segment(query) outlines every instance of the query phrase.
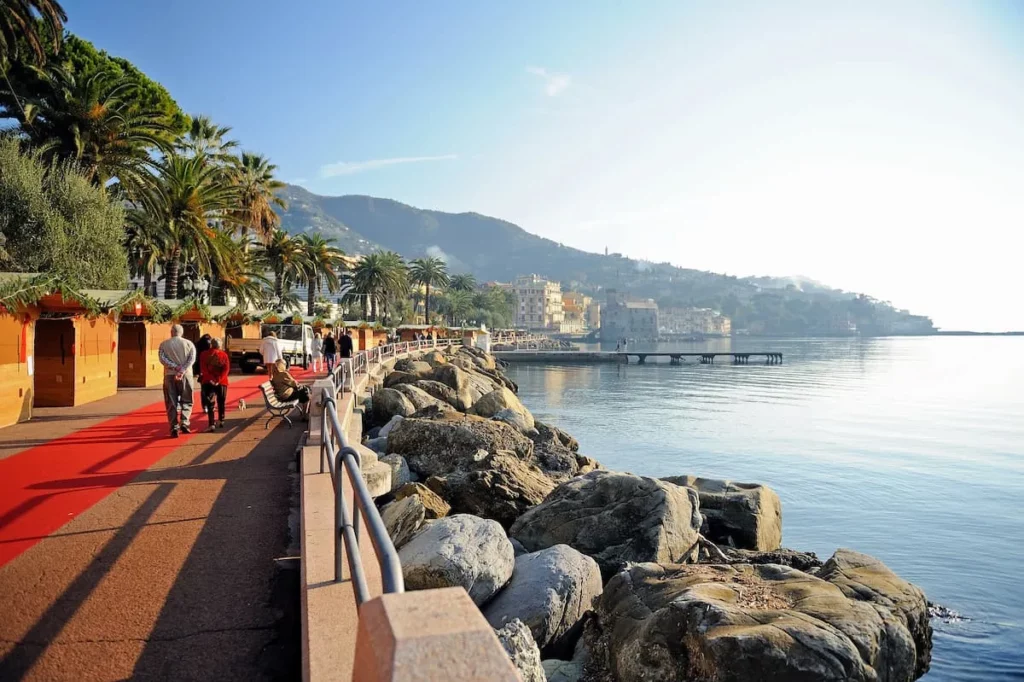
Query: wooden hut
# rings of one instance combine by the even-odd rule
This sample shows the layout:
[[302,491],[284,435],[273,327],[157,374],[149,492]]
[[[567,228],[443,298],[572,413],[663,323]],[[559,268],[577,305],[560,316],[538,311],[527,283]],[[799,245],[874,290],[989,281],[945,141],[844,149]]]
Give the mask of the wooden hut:
[[171,324],[168,320],[171,312],[169,307],[139,290],[128,295],[117,304],[119,314],[117,343],[118,387],[148,387],[160,385],[163,379],[163,368],[159,360],[159,344],[170,336]]
[[0,307],[0,427],[31,419],[34,395],[33,381],[34,365],[34,341],[35,323],[39,311],[35,307],[10,310]]

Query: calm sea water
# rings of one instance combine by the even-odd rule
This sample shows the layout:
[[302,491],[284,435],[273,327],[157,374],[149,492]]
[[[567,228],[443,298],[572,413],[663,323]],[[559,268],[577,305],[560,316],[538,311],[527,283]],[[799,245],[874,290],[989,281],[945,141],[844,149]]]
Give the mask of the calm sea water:
[[969,620],[948,624],[936,620],[932,668],[926,680],[1024,680],[1024,337],[931,337],[869,339],[740,339],[629,348],[633,350],[774,350],[786,354],[782,366],[682,365],[510,365],[509,374],[520,386],[520,397],[537,418],[565,429],[581,442],[581,451],[611,468],[652,476],[687,474],[767,483],[777,491],[783,503],[784,545],[827,557],[840,546],[876,555],[900,575],[924,588],[930,600],[958,611]]

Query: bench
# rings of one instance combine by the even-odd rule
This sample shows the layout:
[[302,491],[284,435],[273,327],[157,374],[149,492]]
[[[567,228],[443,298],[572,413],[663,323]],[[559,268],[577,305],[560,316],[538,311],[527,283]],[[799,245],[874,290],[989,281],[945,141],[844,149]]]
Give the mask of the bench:
[[265,425],[265,429],[268,429],[271,422],[275,417],[283,419],[291,428],[292,422],[287,415],[296,410],[300,410],[300,404],[297,399],[283,402],[277,398],[271,381],[263,382],[259,387],[263,395],[267,410],[271,413]]

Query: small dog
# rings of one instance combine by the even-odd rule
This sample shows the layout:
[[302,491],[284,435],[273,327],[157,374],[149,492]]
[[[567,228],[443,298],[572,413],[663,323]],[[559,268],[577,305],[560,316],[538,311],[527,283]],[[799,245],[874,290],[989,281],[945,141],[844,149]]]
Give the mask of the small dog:
[[246,409],[246,404],[244,399],[239,399],[238,402],[238,408],[237,408],[239,412],[244,412]]

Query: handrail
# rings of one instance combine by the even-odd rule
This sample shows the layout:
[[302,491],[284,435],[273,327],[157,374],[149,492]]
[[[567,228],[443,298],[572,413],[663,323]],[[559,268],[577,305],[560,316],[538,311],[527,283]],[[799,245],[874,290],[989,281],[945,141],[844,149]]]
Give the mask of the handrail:
[[462,344],[462,339],[423,339],[423,340],[400,342],[381,346],[377,346],[357,352],[350,358],[340,358],[337,365],[332,371],[330,377],[334,382],[336,393],[344,391],[346,386],[350,387],[354,386],[355,375],[368,372],[371,365],[380,363],[386,358],[393,358],[399,355],[413,351],[435,348],[439,349]]
[[[335,544],[334,548],[335,582],[341,582],[343,555],[347,557],[354,587],[357,605],[367,602],[370,596],[363,567],[359,543],[359,531],[361,516],[365,516],[365,520],[381,573],[384,594],[404,592],[404,580],[397,552],[363,479],[360,453],[349,445],[338,417],[335,399],[329,388],[324,388],[321,397],[322,414],[321,421],[321,473],[326,459],[328,465],[335,494]],[[351,513],[345,503],[343,475],[347,475],[353,491],[353,504]]]

